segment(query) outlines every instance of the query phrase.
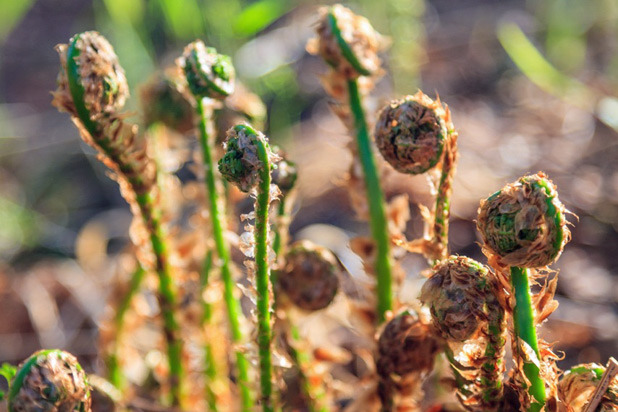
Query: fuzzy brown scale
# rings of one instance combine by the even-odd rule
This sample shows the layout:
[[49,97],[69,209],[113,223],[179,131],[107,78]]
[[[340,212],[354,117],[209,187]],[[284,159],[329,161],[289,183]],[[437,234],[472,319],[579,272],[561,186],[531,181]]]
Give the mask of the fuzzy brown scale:
[[382,155],[392,167],[402,173],[415,174],[423,173],[437,165],[443,152],[448,131],[445,119],[447,113],[438,100],[434,101],[420,91],[413,96],[407,96],[402,99],[394,100],[382,109],[375,127],[375,138],[376,144]]
[[523,177],[517,182],[505,186],[501,191],[482,201],[480,205],[477,226],[487,248],[500,258],[502,265],[532,268],[542,268],[554,262],[560,255],[570,235],[564,216],[566,209],[558,198],[555,186],[542,172],[537,174]]
[[20,369],[26,365],[34,356],[36,361],[30,367],[27,374],[22,380],[21,387],[17,393],[10,401],[10,411],[15,412],[68,412],[73,411],[86,412],[90,411],[91,405],[90,389],[85,372],[81,368],[74,356],[66,352],[53,350],[55,351],[41,351],[34,354],[20,365]]
[[337,26],[340,32],[341,37],[347,44],[353,54],[362,67],[372,74],[379,72],[381,63],[377,53],[381,48],[382,38],[373,28],[366,18],[355,14],[349,9],[338,4],[328,8],[321,8],[319,20],[316,30],[318,37],[317,41],[310,43],[309,48],[313,54],[318,54],[337,71],[349,79],[357,78],[362,75],[349,61],[344,55],[333,30],[329,17],[329,13],[335,17]]
[[341,267],[333,253],[329,250],[305,240],[293,243],[285,257],[285,263],[279,274],[279,286],[293,304],[306,311],[314,311],[326,308],[334,299],[339,288],[339,279],[341,275]]

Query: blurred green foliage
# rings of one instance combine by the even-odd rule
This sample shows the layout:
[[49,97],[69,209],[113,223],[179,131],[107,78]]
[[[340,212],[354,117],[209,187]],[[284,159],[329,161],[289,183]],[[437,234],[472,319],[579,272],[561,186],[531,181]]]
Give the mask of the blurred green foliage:
[[34,0],[0,0],[0,43],[2,43],[7,36],[30,8],[34,2]]

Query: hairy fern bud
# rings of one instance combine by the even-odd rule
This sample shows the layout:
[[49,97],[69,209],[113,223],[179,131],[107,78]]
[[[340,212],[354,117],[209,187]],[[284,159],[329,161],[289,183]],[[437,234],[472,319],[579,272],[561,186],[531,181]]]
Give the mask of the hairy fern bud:
[[475,335],[486,316],[484,309],[488,291],[485,287],[488,282],[488,269],[481,264],[467,257],[452,256],[446,260],[436,265],[433,269],[433,275],[423,284],[420,300],[430,308],[433,323],[444,339],[460,342],[467,340]]
[[414,311],[404,311],[389,321],[380,335],[378,342],[378,354],[377,367],[381,376],[388,376],[392,374],[403,376],[416,372],[427,373],[433,369],[434,359],[440,348],[440,344],[432,334],[429,326],[420,320],[419,316]]
[[400,172],[411,174],[421,174],[434,167],[439,161],[442,155],[449,130],[453,129],[448,109],[441,104],[439,100],[434,101],[419,90],[415,95],[392,101],[381,110],[375,129],[375,139],[377,147],[384,158],[391,166]]
[[[560,399],[566,406],[568,411],[580,411],[587,410],[588,403],[595,392],[605,372],[606,368],[600,365],[593,363],[578,365],[572,368],[564,374],[558,385],[558,391]],[[614,376],[600,402],[594,412],[609,412],[618,410],[618,376]]]
[[8,402],[9,412],[51,412],[55,411],[62,412],[89,412],[91,406],[90,387],[85,373],[74,356],[69,353],[59,350],[43,350],[33,354],[19,366],[19,369],[11,384]]
[[228,56],[217,53],[216,49],[206,46],[201,40],[197,40],[186,46],[180,61],[180,67],[184,70],[189,87],[193,95],[199,98],[207,97],[221,99],[226,97],[233,93],[234,89],[235,71],[230,58]]
[[257,141],[261,141],[268,151],[268,155],[274,157],[270,150],[266,137],[260,132],[247,125],[237,125],[230,129],[227,135],[227,139],[224,145],[226,152],[219,162],[219,170],[225,179],[235,184],[242,192],[248,192],[252,189],[257,186],[260,180],[260,172],[263,166],[259,158]]
[[361,76],[368,76],[377,73],[380,69],[380,60],[377,53],[380,48],[381,38],[366,18],[357,15],[347,8],[338,4],[328,8],[320,9],[321,14],[317,29],[318,37],[317,42],[314,47],[316,53],[321,55],[323,59],[337,71],[343,74],[347,78],[353,79]]
[[93,127],[93,122],[116,113],[123,108],[129,93],[126,76],[110,43],[96,31],[88,31],[73,36],[68,45],[62,44],[57,46],[63,68],[58,77],[59,89],[54,95],[58,105],[68,112],[80,118],[87,128]]
[[569,239],[570,233],[564,216],[565,208],[558,198],[556,187],[542,172],[523,177],[516,182],[508,185],[485,200],[481,201],[478,216],[477,225],[486,247],[492,252],[500,257],[503,263],[509,266],[532,268],[544,267],[552,263],[558,258]]
[[279,285],[292,302],[301,309],[309,311],[315,311],[327,307],[333,300],[339,288],[339,278],[341,274],[341,266],[332,252],[326,248],[316,245],[309,241],[304,240],[292,244],[285,256],[285,263],[279,275]]

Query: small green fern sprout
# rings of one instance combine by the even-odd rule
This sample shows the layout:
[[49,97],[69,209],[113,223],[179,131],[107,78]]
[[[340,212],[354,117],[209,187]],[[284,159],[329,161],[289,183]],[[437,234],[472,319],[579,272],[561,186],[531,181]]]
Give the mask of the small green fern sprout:
[[256,196],[255,209],[254,248],[255,268],[255,284],[257,292],[257,340],[259,353],[261,401],[264,412],[274,411],[273,398],[272,360],[271,293],[269,247],[269,207],[275,192],[271,188],[271,169],[276,157],[272,152],[265,136],[248,125],[237,125],[228,131],[228,136],[224,146],[226,151],[219,163],[219,170],[225,179],[234,184],[243,192],[250,192]]
[[192,94],[198,98],[200,97],[223,98],[228,96],[233,93],[235,85],[235,71],[230,58],[228,56],[217,53],[216,49],[206,46],[201,40],[197,40],[185,47],[181,65],[187,78],[187,82]]
[[[226,219],[225,204],[222,200],[220,181],[220,177],[215,175],[215,162],[213,156],[215,149],[216,137],[213,124],[214,100],[221,100],[233,92],[235,73],[229,57],[218,54],[214,48],[207,48],[202,41],[198,40],[186,46],[178,64],[185,74],[188,86],[196,100],[199,123],[199,134],[204,166],[205,180],[211,219],[212,234],[221,264],[220,271],[224,287],[224,297],[232,340],[235,344],[240,344],[244,341],[241,324],[242,309],[239,301],[235,296],[236,285],[233,277],[230,247],[225,241]],[[245,355],[240,349],[235,353],[238,372],[238,383],[241,395],[242,411],[249,411],[253,403],[250,392],[248,372],[249,364]]]
[[[521,177],[517,182],[508,185],[485,200],[481,201],[477,222],[477,226],[484,243],[484,252],[488,255],[490,263],[498,272],[510,267],[510,277],[515,303],[513,310],[514,334],[514,354],[523,365],[523,372],[529,383],[528,392],[530,396],[529,411],[538,411],[542,409],[547,399],[546,384],[540,375],[539,362],[543,362],[539,355],[539,346],[536,330],[535,314],[532,306],[529,283],[529,268],[543,268],[552,263],[559,257],[570,236],[565,217],[565,207],[559,200],[555,185],[542,173]],[[531,359],[530,350],[538,359]]]
[[[506,323],[505,310],[501,307],[497,296],[500,292],[499,283],[493,274],[483,265],[467,257],[452,256],[434,266],[432,275],[423,285],[420,300],[430,308],[434,327],[446,342],[455,344],[467,342],[478,345],[479,349],[466,351],[465,368],[459,368],[460,362],[453,362],[451,366],[458,382],[458,396],[464,405],[474,410],[497,411],[502,401]],[[451,352],[450,346],[446,348],[447,352]]]
[[177,406],[181,401],[181,385],[183,372],[182,359],[182,341],[180,337],[180,328],[174,312],[176,304],[176,295],[166,239],[161,224],[161,209],[158,201],[157,174],[156,164],[147,156],[145,140],[136,133],[138,128],[125,122],[120,112],[128,95],[125,75],[109,42],[97,32],[90,31],[74,35],[69,44],[57,45],[62,67],[58,77],[58,88],[54,94],[53,104],[60,110],[68,112],[79,130],[83,140],[99,152],[99,159],[114,172],[119,183],[122,195],[130,205],[140,232],[134,231],[133,239],[138,247],[138,256],[144,268],[155,270],[159,278],[159,292],[169,364],[172,401]]
[[90,386],[86,375],[74,356],[67,352],[53,349],[55,350],[42,350],[35,353],[19,365],[17,373],[10,384],[8,403],[9,412],[52,411],[60,411],[89,412],[91,408]]
[[385,160],[399,172],[414,175],[424,173],[440,164],[442,170],[437,193],[431,233],[431,243],[420,250],[434,262],[448,257],[448,222],[450,214],[450,199],[452,191],[452,184],[457,158],[457,134],[452,123],[449,109],[438,100],[434,101],[420,90],[414,95],[410,95],[398,100],[393,100],[382,109],[375,127],[375,136],[376,144]]
[[[403,409],[407,406],[413,411],[420,407],[421,387],[424,379],[433,369],[435,357],[441,348],[441,343],[433,334],[429,325],[415,312],[411,310],[406,310],[397,315],[386,324],[378,339],[378,351],[376,365],[379,378],[378,393],[382,405],[381,412],[388,412],[395,411],[397,406]],[[399,391],[401,399],[398,406],[395,397]]]
[[392,310],[392,258],[389,234],[385,208],[385,199],[381,186],[375,157],[372,148],[360,92],[358,78],[362,76],[378,75],[381,71],[380,60],[377,54],[381,44],[381,37],[364,17],[358,16],[348,9],[340,5],[335,5],[329,8],[321,8],[321,14],[316,31],[318,35],[308,46],[311,51],[321,56],[331,67],[335,85],[329,85],[329,92],[343,105],[348,104],[350,109],[348,114],[347,107],[338,113],[346,125],[356,136],[356,152],[361,164],[368,204],[371,233],[376,246],[376,255],[374,265],[374,272],[377,279],[377,300],[376,317],[378,324],[383,322],[388,311]]

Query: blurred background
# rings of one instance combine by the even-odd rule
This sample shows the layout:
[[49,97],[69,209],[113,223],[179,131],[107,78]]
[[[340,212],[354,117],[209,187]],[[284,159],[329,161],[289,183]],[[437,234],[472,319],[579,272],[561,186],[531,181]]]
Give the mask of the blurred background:
[[[131,215],[115,184],[82,141],[68,117],[50,106],[59,65],[55,44],[64,43],[76,32],[95,29],[104,34],[114,46],[134,94],[127,108],[139,122],[138,86],[160,69],[171,66],[186,44],[198,37],[233,58],[240,79],[265,101],[269,117],[264,132],[300,165],[300,191],[296,217],[291,226],[293,237],[310,237],[333,248],[352,270],[356,267],[346,239],[367,232],[367,225],[354,219],[346,191],[339,183],[349,164],[346,131],[330,111],[318,77],[326,71],[323,62],[305,51],[306,40],[312,36],[318,2],[295,0],[0,0],[0,361],[18,362],[40,347],[61,347],[78,355],[88,370],[97,370],[97,324],[109,293],[110,263],[127,243]],[[613,0],[494,1],[490,0],[359,0],[344,3],[369,19],[377,30],[390,38],[390,48],[382,55],[387,72],[368,103],[370,116],[388,99],[423,90],[449,104],[459,133],[460,159],[454,186],[451,238],[451,250],[483,261],[474,222],[479,200],[522,175],[543,170],[557,184],[561,200],[572,213],[572,240],[554,268],[561,270],[557,298],[560,305],[544,329],[543,336],[568,354],[559,364],[563,369],[580,362],[604,362],[618,351],[618,99],[618,3]],[[384,184],[387,197],[408,193],[412,217],[407,230],[409,239],[423,234],[416,203],[430,204],[432,198],[426,178],[392,174]],[[424,279],[418,273],[427,266],[419,257],[407,256],[403,259],[412,296]],[[89,258],[88,236],[104,236],[107,240],[102,258]]]

